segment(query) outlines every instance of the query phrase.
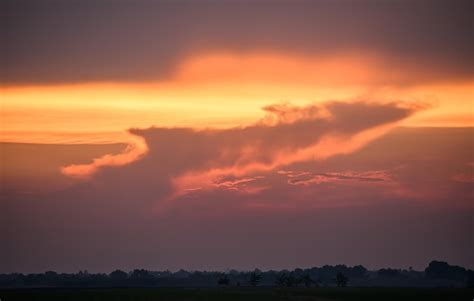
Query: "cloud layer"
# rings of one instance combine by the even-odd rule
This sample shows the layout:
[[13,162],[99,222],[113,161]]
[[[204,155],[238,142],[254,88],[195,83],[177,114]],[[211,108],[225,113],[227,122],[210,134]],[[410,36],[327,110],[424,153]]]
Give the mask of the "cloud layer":
[[339,2],[334,3],[323,1],[297,3],[281,1],[277,3],[228,1],[221,3],[214,1],[188,1],[177,3],[166,1],[91,1],[47,1],[38,2],[32,1],[2,1],[2,23],[0,34],[7,43],[0,51],[1,78],[3,82],[11,84],[106,81],[137,81],[169,78],[183,58],[199,53],[220,52],[272,52],[276,51],[301,55],[310,54],[320,57],[343,52],[375,53],[390,61],[393,70],[405,66],[414,66],[423,72],[411,80],[436,80],[472,78],[472,37],[470,29],[471,21],[472,1],[419,1],[412,3],[393,1],[378,3],[366,1],[350,4]]
[[[70,180],[76,184],[60,185],[59,167],[66,162],[86,163],[88,157],[118,150],[120,146],[0,145],[5,154],[17,153],[19,159],[1,163],[5,167],[2,179],[0,206],[0,239],[6,247],[0,249],[0,265],[4,271],[40,272],[49,269],[74,272],[84,269],[101,272],[119,268],[127,270],[142,266],[151,269],[223,269],[283,268],[344,263],[378,268],[386,266],[401,267],[411,266],[422,268],[434,257],[473,268],[472,219],[473,184],[458,176],[472,174],[472,128],[443,129],[437,128],[397,128],[354,152],[329,157],[325,159],[296,162],[280,168],[235,176],[229,175],[215,178],[208,189],[191,189],[178,196],[171,180],[192,170],[201,174],[214,164],[203,145],[198,143],[206,131],[199,132],[165,129],[141,130],[149,144],[149,153],[140,160],[122,166],[102,167],[87,181]],[[32,186],[32,175],[42,179],[53,174],[54,170],[58,175],[45,183],[56,188],[45,192]],[[40,156],[42,165],[34,164]]]
[[263,109],[269,114],[255,125],[244,127],[218,130],[214,129],[198,130],[183,128],[166,128],[132,129],[131,133],[143,138],[147,144],[128,148],[124,153],[117,155],[108,155],[95,160],[91,164],[66,166],[61,170],[65,175],[84,177],[90,176],[102,167],[130,164],[142,158],[148,147],[150,151],[143,160],[136,163],[140,165],[146,164],[148,173],[154,174],[158,181],[171,184],[174,197],[194,191],[221,188],[259,192],[264,186],[251,188],[247,185],[261,178],[259,173],[265,173],[298,162],[321,160],[337,155],[353,152],[384,133],[397,122],[411,115],[416,110],[397,103],[380,104],[368,102],[329,102],[322,105],[313,105],[305,107],[299,107],[283,104],[268,106]]

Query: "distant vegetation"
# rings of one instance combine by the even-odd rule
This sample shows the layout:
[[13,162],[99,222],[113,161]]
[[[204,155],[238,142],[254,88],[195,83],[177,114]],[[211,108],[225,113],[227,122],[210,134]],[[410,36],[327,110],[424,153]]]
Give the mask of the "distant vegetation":
[[343,265],[317,267],[302,269],[275,271],[271,270],[263,272],[257,269],[253,271],[241,271],[231,270],[226,272],[196,271],[190,271],[180,270],[176,272],[164,271],[150,271],[142,269],[136,269],[130,272],[118,270],[114,271],[109,274],[81,271],[77,273],[58,273],[51,271],[38,274],[0,274],[0,287],[20,288],[25,287],[255,287],[259,286],[268,287],[294,288],[341,287],[351,286],[356,287],[372,286],[403,287],[474,287],[474,271],[457,266],[450,265],[446,262],[432,261],[424,271],[416,271],[412,269],[404,270],[386,268],[375,271],[369,271],[361,265],[350,267]]

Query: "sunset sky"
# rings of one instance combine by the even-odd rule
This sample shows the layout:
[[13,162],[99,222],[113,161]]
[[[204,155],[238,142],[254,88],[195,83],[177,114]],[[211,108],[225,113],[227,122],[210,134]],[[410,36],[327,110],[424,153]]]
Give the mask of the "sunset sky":
[[472,1],[100,1],[1,1],[0,91],[0,272],[89,271],[109,272],[118,268],[227,270],[232,269],[275,269],[316,266],[327,264],[364,265],[369,268],[423,268],[434,258],[474,269],[474,79]]

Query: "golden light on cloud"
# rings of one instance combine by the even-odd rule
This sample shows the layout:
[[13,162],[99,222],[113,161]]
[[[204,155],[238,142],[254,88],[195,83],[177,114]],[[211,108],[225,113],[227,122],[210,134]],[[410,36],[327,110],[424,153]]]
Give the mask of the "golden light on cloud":
[[332,133],[321,138],[320,141],[306,147],[296,150],[287,150],[279,152],[266,163],[256,162],[255,159],[260,153],[262,149],[254,148],[256,149],[248,148],[242,150],[234,166],[223,168],[214,168],[205,170],[188,172],[173,179],[173,185],[177,193],[171,196],[172,199],[191,192],[212,189],[220,186],[216,182],[218,179],[230,176],[239,177],[252,175],[256,173],[269,171],[298,162],[323,160],[338,155],[351,153],[359,149],[371,141],[385,134],[397,124],[391,123],[363,131],[354,135],[340,135]]
[[414,70],[384,69],[388,65],[374,57],[354,55],[314,58],[262,53],[237,55],[220,53],[191,57],[183,61],[168,80],[158,82],[138,83],[89,83],[42,86],[6,86],[2,88],[2,119],[0,133],[0,141],[47,143],[90,143],[131,142],[126,129],[137,127],[148,127],[153,125],[163,127],[211,127],[222,128],[250,124],[262,118],[264,113],[261,108],[270,104],[281,102],[290,102],[297,105],[305,105],[329,100],[376,99],[382,101],[402,100],[428,104],[431,108],[407,120],[404,125],[409,126],[473,126],[473,83],[444,83],[424,85],[404,85],[405,77],[418,75]]
[[93,175],[97,172],[99,168],[106,166],[122,166],[138,160],[144,156],[148,151],[148,147],[146,143],[143,138],[135,136],[131,136],[130,139],[131,141],[127,147],[122,153],[118,154],[107,154],[99,158],[94,159],[92,163],[88,164],[72,164],[61,168],[61,172],[65,175],[78,178],[82,178],[86,179]]

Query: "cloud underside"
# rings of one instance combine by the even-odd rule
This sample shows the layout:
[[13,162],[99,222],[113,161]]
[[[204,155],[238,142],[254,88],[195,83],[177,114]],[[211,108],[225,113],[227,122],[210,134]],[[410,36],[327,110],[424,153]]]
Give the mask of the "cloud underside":
[[6,47],[0,48],[0,64],[8,71],[1,74],[3,82],[10,84],[108,81],[135,81],[168,79],[172,75],[183,58],[196,54],[227,51],[232,52],[279,52],[323,57],[334,53],[338,54],[346,52],[376,53],[384,57],[384,61],[391,61],[391,71],[413,66],[423,72],[412,77],[410,81],[441,79],[472,79],[472,59],[473,48],[471,26],[472,1],[431,1],[376,3],[364,2],[351,5],[322,1],[310,2],[249,3],[239,2],[225,3],[205,2],[173,3],[166,1],[142,1],[129,2],[93,2],[49,1],[40,5],[32,1],[7,1],[3,8],[5,26],[0,27],[0,35],[7,39]]
[[[303,171],[287,171],[286,167],[299,162],[321,161],[334,156],[348,154],[356,151],[374,139],[384,134],[399,121],[411,115],[416,109],[399,103],[347,102],[332,101],[321,105],[298,107],[287,104],[279,104],[266,107],[267,116],[252,126],[218,130],[214,129],[198,130],[187,128],[165,128],[131,129],[131,133],[146,141],[146,145],[131,146],[120,155],[109,155],[96,159],[90,164],[65,166],[62,170],[65,175],[80,177],[93,177],[91,181],[98,181],[119,176],[124,179],[128,177],[152,179],[156,186],[147,188],[152,191],[160,187],[156,199],[169,200],[215,190],[254,194],[273,188],[267,179],[269,174],[287,177],[287,184],[292,185],[307,185],[311,183],[346,183],[363,182],[370,183],[388,181],[390,177],[380,171],[373,171],[362,173],[354,173],[349,169],[323,173]],[[119,168],[107,168],[111,166],[122,166]]]

